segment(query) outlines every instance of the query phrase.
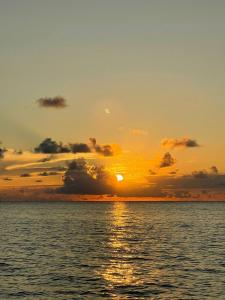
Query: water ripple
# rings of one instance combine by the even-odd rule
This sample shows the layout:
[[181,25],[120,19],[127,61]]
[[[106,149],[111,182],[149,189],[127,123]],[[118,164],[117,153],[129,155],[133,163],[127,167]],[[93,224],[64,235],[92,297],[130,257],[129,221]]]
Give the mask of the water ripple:
[[224,299],[225,273],[224,253],[225,245],[225,203],[217,203],[104,203],[18,203],[0,203],[1,212],[0,217],[0,280],[1,284],[0,299],[6,300],[11,299],[39,300],[102,299],[166,299],[195,299]]

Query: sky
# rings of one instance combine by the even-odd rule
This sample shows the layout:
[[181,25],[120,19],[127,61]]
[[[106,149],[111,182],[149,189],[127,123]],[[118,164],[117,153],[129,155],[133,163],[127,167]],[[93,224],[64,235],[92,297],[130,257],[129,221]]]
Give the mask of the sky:
[[[154,160],[165,152],[160,145],[161,141],[166,138],[173,139],[191,138],[197,141],[200,146],[192,149],[172,150],[182,172],[190,172],[197,169],[209,168],[215,164],[221,172],[225,171],[224,111],[225,107],[225,2],[221,0],[175,1],[151,0],[147,1],[119,0],[110,1],[104,0],[41,0],[37,1],[31,0],[0,0],[0,89],[1,93],[0,108],[0,139],[5,147],[31,150],[45,138],[50,137],[57,141],[70,142],[87,142],[90,137],[95,137],[104,144],[118,143],[126,153],[131,153],[148,161]],[[50,109],[42,108],[36,103],[39,98],[61,96],[66,100],[67,106],[62,109]]]

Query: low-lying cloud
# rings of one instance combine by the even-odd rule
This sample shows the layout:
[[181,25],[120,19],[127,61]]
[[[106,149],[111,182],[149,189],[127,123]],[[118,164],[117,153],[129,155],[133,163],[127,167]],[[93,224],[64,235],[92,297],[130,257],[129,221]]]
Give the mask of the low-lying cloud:
[[200,146],[196,140],[195,139],[187,138],[176,139],[172,138],[166,138],[161,141],[161,145],[164,147],[172,149],[177,148],[193,148],[198,147]]
[[60,190],[64,193],[85,194],[110,194],[114,193],[114,187],[115,178],[109,175],[109,174],[104,168],[104,167],[91,164],[91,165],[87,163],[84,159],[76,159],[69,163],[68,169],[65,173],[63,181],[64,181],[64,187]]
[[52,108],[61,109],[66,107],[67,106],[66,101],[67,100],[60,96],[55,96],[57,97],[47,97],[38,99],[37,102],[38,103],[40,107],[45,108]]
[[217,177],[218,174],[219,176],[219,171],[217,167],[215,166],[213,166],[209,168],[209,171],[205,170],[206,169],[202,170],[199,170],[192,172],[192,176],[195,178],[200,179],[209,178],[209,177],[213,178]]

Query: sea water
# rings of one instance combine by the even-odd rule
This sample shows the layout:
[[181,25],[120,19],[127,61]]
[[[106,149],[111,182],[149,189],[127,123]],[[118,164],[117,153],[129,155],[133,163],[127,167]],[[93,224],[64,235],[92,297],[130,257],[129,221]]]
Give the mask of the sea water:
[[206,299],[225,299],[225,203],[211,202],[195,203],[191,202],[183,203],[172,202],[168,203],[137,202],[27,202],[0,203],[0,299],[50,300],[79,299],[193,299],[199,300]]

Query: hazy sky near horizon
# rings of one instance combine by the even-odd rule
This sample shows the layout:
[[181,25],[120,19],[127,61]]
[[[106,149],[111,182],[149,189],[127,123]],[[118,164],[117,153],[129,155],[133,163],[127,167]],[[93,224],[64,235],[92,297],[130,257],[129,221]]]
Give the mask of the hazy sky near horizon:
[[[162,139],[167,137],[172,138],[187,136],[198,140],[202,147],[177,155],[183,159],[197,161],[199,166],[215,164],[224,170],[225,154],[225,142],[224,138],[225,124],[224,114],[225,108],[225,2],[218,0],[213,1],[205,0],[136,1],[70,0],[63,1],[53,0],[19,0],[0,0],[0,89],[1,93],[0,108],[0,140],[9,147],[24,148],[34,148],[45,136],[66,142],[85,141],[92,135],[104,143],[117,142],[127,148],[147,154],[156,151]],[[41,97],[51,97],[60,95],[66,98],[69,106],[59,110],[39,108],[35,101]],[[133,128],[148,133],[139,136],[132,133]]]

